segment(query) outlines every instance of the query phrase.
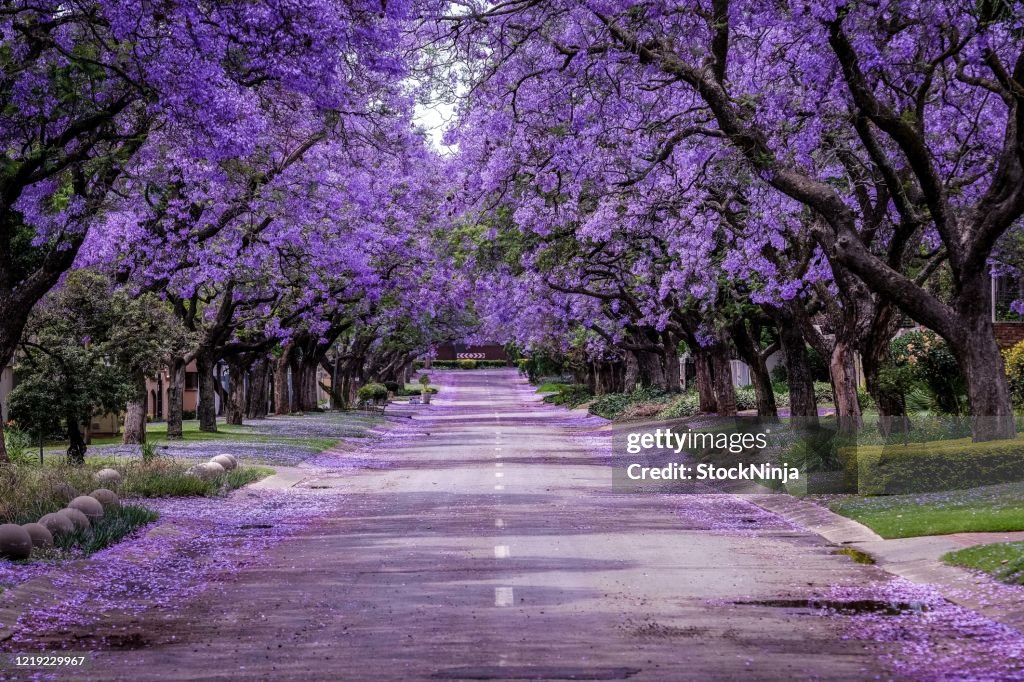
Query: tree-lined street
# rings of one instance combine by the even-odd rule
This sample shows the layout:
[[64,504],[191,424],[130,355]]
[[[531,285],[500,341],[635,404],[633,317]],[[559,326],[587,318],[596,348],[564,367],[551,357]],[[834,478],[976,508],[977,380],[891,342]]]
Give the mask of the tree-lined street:
[[[612,490],[608,454],[598,420],[538,404],[529,387],[509,371],[446,373],[441,398],[367,453],[373,467],[346,471],[309,466],[299,485],[322,497],[316,513],[296,532],[273,544],[255,566],[223,571],[195,599],[110,620],[103,626],[141,644],[96,651],[90,664],[89,679],[155,680],[176,679],[704,679],[725,677],[842,679],[886,677],[921,665],[921,654],[936,655],[960,634],[946,618],[926,624],[919,593],[894,587],[890,575],[837,553],[821,538],[732,496],[623,494]],[[929,627],[930,650],[912,653],[899,642],[869,642],[854,636],[865,618],[892,619],[904,630]],[[993,641],[973,642],[963,664],[976,666]],[[827,611],[828,602],[853,596],[858,604],[844,611]]]

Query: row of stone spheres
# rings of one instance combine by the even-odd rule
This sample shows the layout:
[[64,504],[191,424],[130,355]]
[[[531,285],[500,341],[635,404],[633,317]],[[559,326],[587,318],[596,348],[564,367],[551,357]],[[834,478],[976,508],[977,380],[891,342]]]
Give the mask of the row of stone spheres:
[[[36,523],[0,525],[0,559],[23,560],[29,558],[33,548],[51,548],[54,544],[54,538],[90,528],[92,524],[103,518],[106,511],[120,508],[120,500],[117,494],[107,488],[98,488],[86,496],[73,497],[65,509],[44,515]],[[188,469],[186,473],[204,480],[213,480],[226,472],[238,468],[238,460],[234,455],[225,453],[213,457],[209,462],[198,464]],[[113,468],[104,468],[95,473],[93,478],[99,483],[114,486],[121,482],[121,474]],[[69,497],[75,494],[70,492]]]
[[[54,544],[54,538],[88,529],[93,524],[103,518],[107,511],[120,508],[120,500],[116,493],[106,488],[99,488],[86,495],[74,497],[65,508],[57,512],[44,515],[36,523],[0,525],[0,558],[15,560],[21,560],[29,558],[33,548],[51,548]],[[116,485],[120,480],[120,475],[115,469],[103,469],[93,476],[98,482]]]

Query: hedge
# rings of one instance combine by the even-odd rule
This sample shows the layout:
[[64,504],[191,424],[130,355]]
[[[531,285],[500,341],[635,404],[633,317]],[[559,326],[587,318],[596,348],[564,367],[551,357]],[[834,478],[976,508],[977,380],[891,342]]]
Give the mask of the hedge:
[[903,494],[972,488],[982,486],[1024,480],[1024,436],[1011,440],[1001,440],[976,443],[967,438],[900,445],[875,445],[840,448],[837,453],[849,476],[855,475],[858,492],[863,495]]
[[[509,362],[502,360],[433,360],[430,366],[435,369],[469,369],[492,368],[504,368],[509,366]],[[425,361],[418,360],[414,362],[414,369],[422,369],[426,367]]]

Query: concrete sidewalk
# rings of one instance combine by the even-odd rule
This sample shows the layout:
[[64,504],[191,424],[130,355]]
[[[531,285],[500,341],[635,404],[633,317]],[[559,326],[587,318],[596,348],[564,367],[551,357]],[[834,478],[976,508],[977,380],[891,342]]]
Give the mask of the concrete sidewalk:
[[838,546],[852,547],[871,556],[878,567],[891,574],[918,584],[934,586],[948,600],[1024,633],[1024,588],[1001,583],[982,573],[948,565],[941,561],[945,554],[978,545],[1024,540],[1024,532],[965,533],[892,539],[884,539],[868,527],[833,512],[821,505],[784,494],[745,495],[743,497],[752,503],[818,535]]

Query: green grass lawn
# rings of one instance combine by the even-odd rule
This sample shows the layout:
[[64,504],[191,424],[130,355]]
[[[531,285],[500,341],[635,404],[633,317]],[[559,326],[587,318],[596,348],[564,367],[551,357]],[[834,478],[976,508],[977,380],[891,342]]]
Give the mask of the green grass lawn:
[[1009,542],[975,546],[947,554],[942,557],[943,561],[948,564],[982,571],[1003,582],[1019,585],[1024,583],[1024,542]]
[[1024,483],[1016,482],[966,490],[904,495],[852,498],[834,502],[829,506],[835,512],[853,519],[871,528],[884,538],[896,538],[947,534],[959,532],[1000,532],[1024,530]]
[[[218,422],[218,432],[200,432],[198,420],[188,420],[183,422],[183,441],[222,441],[268,443],[278,443],[309,448],[316,452],[322,452],[338,444],[342,438],[362,435],[365,431],[380,423],[383,419],[378,415],[348,413],[344,424],[339,423],[337,437],[326,437],[283,435],[256,432],[256,427],[246,425],[238,426]],[[147,440],[155,446],[167,443],[167,425],[164,421],[147,424]],[[90,446],[117,445],[121,443],[121,435],[92,437]],[[63,454],[67,447],[67,442],[49,442],[44,448],[45,455]]]
[[539,393],[556,393],[560,391],[562,387],[567,386],[570,384],[551,382],[547,382],[537,387],[536,392]]

